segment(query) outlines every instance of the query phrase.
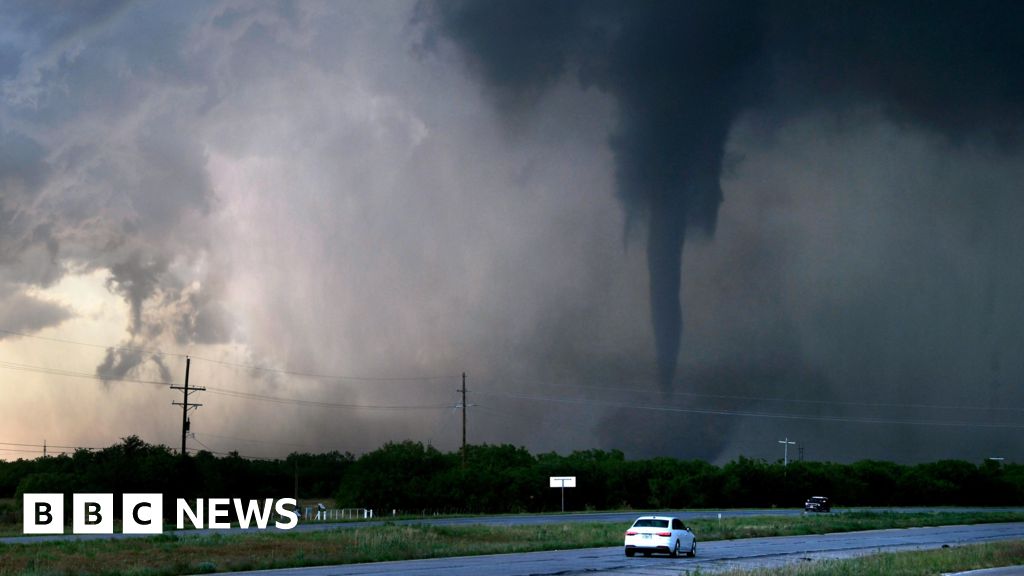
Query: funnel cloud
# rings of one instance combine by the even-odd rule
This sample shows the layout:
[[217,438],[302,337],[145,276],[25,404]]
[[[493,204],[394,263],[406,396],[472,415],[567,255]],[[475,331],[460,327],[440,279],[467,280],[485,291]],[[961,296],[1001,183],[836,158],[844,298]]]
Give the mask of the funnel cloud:
[[509,99],[535,99],[565,74],[611,95],[617,105],[617,123],[608,141],[615,157],[616,190],[629,222],[645,225],[650,292],[650,312],[657,353],[657,378],[664,391],[671,391],[682,334],[680,278],[684,242],[695,231],[713,235],[722,198],[721,181],[726,142],[740,114],[757,111],[773,123],[810,109],[826,108],[836,112],[862,105],[878,106],[894,120],[941,132],[958,142],[979,141],[984,145],[1017,145],[1020,135],[1024,93],[1021,36],[1015,28],[1022,20],[1022,7],[1011,2],[949,3],[926,10],[914,3],[741,2],[561,2],[551,11],[546,3],[436,2],[428,8],[437,33],[461,47],[469,66],[506,106]]

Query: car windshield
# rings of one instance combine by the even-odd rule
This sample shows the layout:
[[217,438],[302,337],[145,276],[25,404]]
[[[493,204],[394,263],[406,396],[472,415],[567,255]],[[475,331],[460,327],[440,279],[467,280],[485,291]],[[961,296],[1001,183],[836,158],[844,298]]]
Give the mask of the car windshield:
[[644,527],[663,528],[667,528],[669,524],[668,520],[654,519],[639,519],[634,523],[633,527]]
[[827,499],[823,497],[813,497],[808,501],[818,503],[824,502]]

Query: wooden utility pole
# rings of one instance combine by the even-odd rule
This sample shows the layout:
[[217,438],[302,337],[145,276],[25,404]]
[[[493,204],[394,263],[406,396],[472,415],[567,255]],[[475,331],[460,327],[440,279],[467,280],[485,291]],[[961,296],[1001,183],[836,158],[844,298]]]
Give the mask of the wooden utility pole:
[[462,386],[459,391],[462,395],[462,400],[461,404],[462,412],[462,442],[461,446],[462,464],[463,468],[465,467],[467,455],[466,438],[467,407],[466,392],[466,373],[462,372]]
[[190,428],[190,422],[188,418],[188,411],[203,405],[202,404],[189,402],[189,394],[196,392],[205,391],[205,387],[189,387],[190,358],[186,356],[186,362],[185,381],[184,386],[171,386],[171,389],[179,390],[183,391],[183,402],[172,402],[172,405],[178,405],[182,406],[181,454],[184,457],[187,453],[186,440],[187,434]]

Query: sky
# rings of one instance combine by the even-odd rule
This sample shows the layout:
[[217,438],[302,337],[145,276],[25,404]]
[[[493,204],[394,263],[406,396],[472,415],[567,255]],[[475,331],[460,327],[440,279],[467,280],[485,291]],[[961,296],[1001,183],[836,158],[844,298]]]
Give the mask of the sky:
[[6,2],[0,5],[0,459],[106,445],[129,435],[179,448],[182,393],[187,355],[194,403],[188,448],[263,457],[334,450],[358,454],[406,438],[453,451],[461,440],[460,386],[466,373],[469,443],[508,443],[538,451],[620,449],[629,457],[782,458],[781,439],[796,441],[791,456],[830,461],[1024,458],[1019,438],[1024,424],[1024,231],[1024,132],[1024,9],[1012,2],[893,3],[520,1],[389,1],[375,2]]

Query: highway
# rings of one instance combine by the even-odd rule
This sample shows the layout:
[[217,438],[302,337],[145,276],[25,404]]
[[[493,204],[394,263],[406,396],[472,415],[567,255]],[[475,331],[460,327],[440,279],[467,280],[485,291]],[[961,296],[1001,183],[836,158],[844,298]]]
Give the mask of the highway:
[[[409,574],[420,576],[453,576],[487,574],[513,576],[596,573],[612,575],[661,576],[691,573],[699,568],[702,574],[734,569],[752,569],[831,558],[842,558],[878,552],[940,547],[1001,540],[1024,539],[1024,523],[970,525],[873,531],[824,535],[750,539],[731,541],[699,542],[697,558],[638,557],[626,558],[621,547],[480,556],[321,567],[242,573],[272,576],[323,576]],[[615,512],[457,517],[397,520],[396,524],[468,525],[531,525],[580,522],[622,522],[624,527],[642,512]],[[803,513],[798,509],[741,509],[716,511],[658,511],[686,519],[775,515],[792,517]],[[55,540],[145,537],[133,535],[67,535],[0,537],[0,542],[25,544]],[[1008,511],[1021,512],[1022,508],[905,508],[875,509],[858,510],[905,512],[937,512]],[[384,524],[384,519],[368,522],[328,523],[302,523],[294,531],[314,531]],[[232,534],[245,531],[234,528],[229,530],[203,530],[169,531],[165,533],[184,535]]]
[[[537,514],[423,518],[393,520],[394,524],[467,525],[489,525],[504,526],[550,524],[580,522],[623,522],[623,529],[639,515],[658,514],[676,516],[685,520],[717,518],[720,513],[723,518],[759,516],[798,516],[804,513],[802,509],[726,509],[722,510],[675,510],[546,514]],[[836,513],[861,511],[911,513],[948,511],[965,513],[980,512],[1024,512],[1024,508],[1018,507],[990,508],[949,507],[945,508],[852,508],[835,509]],[[74,534],[0,537],[0,543],[21,544],[62,540],[80,540],[145,537],[150,535],[129,535],[117,533],[100,535]],[[334,523],[302,522],[290,532],[318,531],[383,525],[388,519],[382,518],[377,520]],[[210,530],[168,530],[163,533],[183,536],[232,535],[256,530],[252,527],[248,530],[237,528]],[[271,527],[267,531],[279,531]]]
[[417,576],[530,576],[588,574],[624,576],[675,576],[694,573],[708,574],[727,570],[768,568],[793,563],[852,557],[860,555],[918,549],[930,549],[1004,540],[1024,539],[1024,523],[1000,524],[885,530],[811,536],[764,538],[699,543],[697,558],[640,557],[626,558],[621,547],[464,557],[232,573],[238,576],[373,576],[397,574],[411,574]]

